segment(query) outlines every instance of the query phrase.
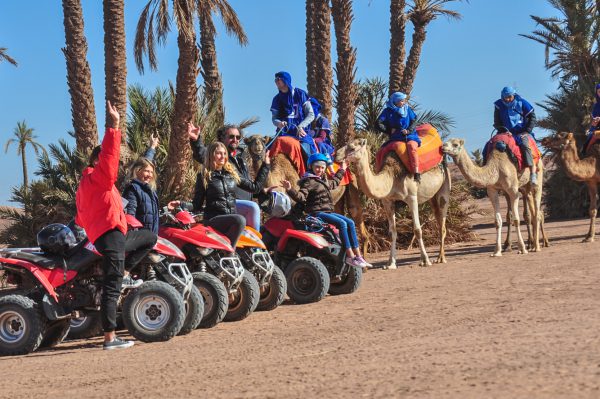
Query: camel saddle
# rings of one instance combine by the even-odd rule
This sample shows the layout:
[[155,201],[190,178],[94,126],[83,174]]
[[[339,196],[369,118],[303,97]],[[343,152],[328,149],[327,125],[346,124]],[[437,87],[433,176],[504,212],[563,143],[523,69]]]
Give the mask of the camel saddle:
[[[273,158],[280,153],[285,155],[291,162],[301,178],[306,173],[305,158],[304,160],[302,148],[299,141],[295,137],[289,136],[279,136],[269,148],[271,158]],[[339,185],[348,185],[352,180],[350,171],[348,170]],[[339,168],[339,164],[334,163],[334,169],[336,172]]]
[[[442,161],[443,157],[442,150],[442,140],[437,130],[430,123],[417,126],[416,130],[418,135],[421,140],[421,145],[417,151],[419,162],[420,172],[423,173],[434,168]],[[405,167],[410,173],[414,173],[410,165],[408,152],[406,143],[401,141],[392,141],[383,145],[376,154],[376,170],[380,171],[386,157],[389,152],[395,152],[402,162]]]
[[[523,170],[524,166],[524,159],[520,148],[512,134],[508,132],[498,133],[491,138],[486,144],[486,162],[492,152],[492,151],[499,143],[503,143],[514,157],[516,161],[519,171]],[[538,148],[534,138],[529,134],[529,143],[532,153],[534,164],[536,165],[541,157],[541,153]]]

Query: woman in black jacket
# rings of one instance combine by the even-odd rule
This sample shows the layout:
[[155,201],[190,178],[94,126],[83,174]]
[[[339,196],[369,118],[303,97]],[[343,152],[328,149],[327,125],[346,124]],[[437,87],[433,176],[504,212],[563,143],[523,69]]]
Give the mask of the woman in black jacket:
[[246,225],[246,221],[244,217],[236,213],[236,195],[235,191],[238,187],[251,193],[255,193],[262,189],[270,170],[270,159],[268,151],[265,155],[265,160],[258,172],[254,182],[239,176],[233,165],[229,162],[227,147],[221,142],[214,142],[207,148],[203,171],[199,173],[197,177],[193,202],[193,208],[197,212],[203,209],[204,213],[204,224],[226,235],[234,248]]

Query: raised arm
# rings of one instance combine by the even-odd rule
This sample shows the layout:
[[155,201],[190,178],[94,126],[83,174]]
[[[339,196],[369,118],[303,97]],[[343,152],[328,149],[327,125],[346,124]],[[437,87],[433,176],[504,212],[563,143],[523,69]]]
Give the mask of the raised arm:
[[120,150],[121,140],[121,132],[119,129],[120,117],[118,111],[107,100],[108,110],[111,117],[111,122],[105,133],[101,146],[101,150],[98,156],[98,161],[94,167],[94,171],[90,175],[92,182],[108,191],[112,189],[117,180],[119,167]]

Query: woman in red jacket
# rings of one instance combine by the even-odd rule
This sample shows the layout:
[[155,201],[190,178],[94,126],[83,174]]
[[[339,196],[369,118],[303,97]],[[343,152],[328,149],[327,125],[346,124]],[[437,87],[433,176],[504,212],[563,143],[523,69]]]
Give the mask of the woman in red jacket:
[[121,136],[119,128],[120,117],[118,111],[108,102],[108,110],[112,120],[112,126],[107,128],[102,144],[93,150],[87,167],[83,172],[76,195],[77,216],[76,223],[85,229],[89,239],[103,256],[103,268],[104,278],[101,305],[101,315],[104,332],[104,350],[132,347],[134,342],[119,339],[115,333],[116,325],[117,303],[121,290],[124,270],[133,267],[147,255],[153,247],[157,239],[156,235],[148,230],[128,231],[121,196],[115,185],[118,176]]

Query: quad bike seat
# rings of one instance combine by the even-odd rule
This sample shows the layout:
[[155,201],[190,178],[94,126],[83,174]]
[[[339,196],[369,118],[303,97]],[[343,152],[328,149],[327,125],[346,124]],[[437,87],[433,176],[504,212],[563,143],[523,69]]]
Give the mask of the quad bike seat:
[[59,255],[48,254],[40,252],[27,252],[21,251],[9,253],[8,257],[27,261],[46,269],[62,268],[65,262],[67,266],[67,270],[79,270],[102,257],[84,247],[88,243],[88,239],[82,241],[68,251],[64,257]]

